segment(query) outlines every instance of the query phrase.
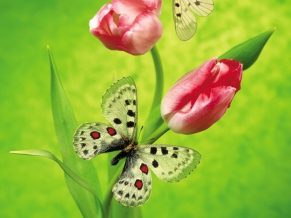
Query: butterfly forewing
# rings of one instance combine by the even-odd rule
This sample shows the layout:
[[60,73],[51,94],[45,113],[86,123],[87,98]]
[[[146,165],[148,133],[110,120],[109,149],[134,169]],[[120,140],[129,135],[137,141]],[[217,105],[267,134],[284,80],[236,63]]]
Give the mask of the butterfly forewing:
[[[202,17],[205,17],[209,15],[213,10],[214,6],[213,4],[213,0],[190,0],[188,4],[189,10]],[[185,1],[187,0],[183,0]]]
[[213,0],[172,0],[173,2],[173,16],[175,25],[175,29],[178,37],[182,40],[188,40],[192,37],[193,37],[196,32],[197,26],[196,17],[195,19],[194,13],[200,16],[204,17],[209,15],[213,10]]
[[151,185],[152,181],[151,174],[148,167],[138,155],[133,150],[133,154],[129,155],[126,159],[125,165],[124,166],[123,171],[118,181],[114,186],[112,190],[115,198],[117,201],[126,206],[131,206],[135,207],[143,204],[149,199],[151,192]]
[[173,15],[176,33],[179,38],[184,41],[189,39],[195,34],[197,27],[196,19],[193,13],[189,10],[188,9],[184,1],[180,0],[173,0]]
[[201,156],[198,152],[192,149],[184,147],[164,145],[142,145],[138,148],[137,153],[144,162],[146,164],[151,167],[151,168],[159,179],[169,182],[176,182],[181,180],[188,176],[197,166],[200,162]]
[[114,128],[102,123],[85,123],[80,126],[75,132],[73,142],[76,153],[82,158],[88,160],[92,158],[101,153],[119,150],[123,149],[127,144],[118,132]]
[[102,111],[103,115],[123,137],[131,141],[135,140],[136,131],[137,115],[138,111],[137,106],[137,100],[136,87],[134,82],[131,77],[124,77],[112,85],[105,93],[102,98]]

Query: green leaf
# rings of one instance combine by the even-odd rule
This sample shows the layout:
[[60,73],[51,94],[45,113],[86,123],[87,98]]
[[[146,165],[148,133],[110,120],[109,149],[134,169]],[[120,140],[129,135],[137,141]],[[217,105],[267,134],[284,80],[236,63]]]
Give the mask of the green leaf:
[[[63,163],[55,156],[50,152],[45,150],[35,149],[31,149],[33,150],[26,150],[14,151],[10,151],[11,154],[28,155],[33,156],[37,156],[44,157],[50,159],[54,161],[63,169],[65,173],[69,176],[76,182],[81,186],[86,189],[90,192],[95,196],[97,197],[96,194],[96,190],[95,190],[88,184],[71,170],[70,168]],[[98,197],[97,199],[99,200]]]
[[264,46],[268,40],[275,30],[275,28],[265,32],[238,45],[237,45],[222,55],[218,58],[219,60],[224,59],[234,59],[240,61],[243,65],[243,69],[245,70],[247,69],[256,61],[260,54]]
[[[91,161],[85,161],[78,157],[74,151],[72,142],[74,133],[77,128],[77,123],[73,111],[67,98],[64,90],[60,81],[52,55],[48,47],[51,70],[51,100],[53,116],[55,127],[56,132],[59,143],[62,156],[64,164],[65,164],[87,183],[96,190],[96,196],[102,197],[98,178],[96,172],[93,165]],[[65,173],[65,177],[67,184],[69,190],[77,204],[83,216],[89,218],[102,216],[102,205],[100,205],[99,200],[96,202],[93,195],[78,184],[70,177]]]

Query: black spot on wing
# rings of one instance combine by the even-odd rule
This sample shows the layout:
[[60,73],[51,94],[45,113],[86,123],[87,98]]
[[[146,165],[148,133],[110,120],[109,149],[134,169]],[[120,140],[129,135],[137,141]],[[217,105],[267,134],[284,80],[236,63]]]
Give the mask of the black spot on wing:
[[161,147],[161,151],[163,155],[169,154],[168,153],[168,151],[166,147]]
[[127,123],[127,127],[130,128],[134,127],[135,125],[136,124],[132,121],[128,121]]
[[121,190],[120,189],[117,193],[121,196],[123,195],[123,191]]
[[129,100],[125,100],[125,104],[128,105],[130,105],[130,101]]
[[178,158],[178,155],[175,153],[173,153],[171,157],[176,158]]
[[151,155],[152,154],[156,154],[157,152],[157,148],[155,147],[151,147],[150,150]]
[[133,110],[128,110],[127,115],[131,117],[135,117],[135,112],[131,111]]
[[122,123],[120,119],[118,118],[114,118],[113,122],[116,124],[121,124]]
[[154,168],[157,168],[159,165],[157,161],[155,160],[153,160],[152,164]]

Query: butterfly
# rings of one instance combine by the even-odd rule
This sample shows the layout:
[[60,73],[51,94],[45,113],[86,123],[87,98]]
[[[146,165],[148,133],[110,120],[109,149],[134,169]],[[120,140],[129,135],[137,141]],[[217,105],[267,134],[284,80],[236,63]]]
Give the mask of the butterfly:
[[193,37],[196,32],[197,26],[196,17],[195,19],[194,13],[202,17],[205,17],[209,15],[213,10],[214,5],[213,4],[213,0],[172,0],[173,15],[176,33],[179,38],[184,41],[188,40]]
[[88,123],[82,124],[75,132],[73,140],[74,149],[81,158],[87,160],[91,159],[97,155],[103,153],[121,150],[111,161],[111,165],[116,165],[121,159],[126,158],[121,176],[112,189],[113,195],[117,201],[126,206],[139,206],[145,203],[150,197],[152,186],[152,180],[149,168],[163,181],[172,182],[178,181],[184,178],[192,172],[200,162],[201,155],[196,151],[189,148],[169,145],[139,145],[136,141],[137,117],[138,114],[136,85],[131,77],[123,77],[108,88],[102,98],[101,106],[103,115],[113,126],[98,122]]

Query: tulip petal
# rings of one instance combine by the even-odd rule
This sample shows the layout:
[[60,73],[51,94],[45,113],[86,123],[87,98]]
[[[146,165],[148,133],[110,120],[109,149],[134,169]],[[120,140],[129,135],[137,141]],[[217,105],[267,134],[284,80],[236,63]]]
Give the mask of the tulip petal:
[[220,119],[226,111],[230,104],[236,92],[240,89],[240,85],[242,77],[242,65],[240,62],[233,60],[221,60],[219,63],[216,58],[207,61],[198,68],[188,73],[178,80],[165,96],[162,102],[161,109],[162,118],[168,123],[169,128],[178,133],[191,134],[202,131],[208,128]]
[[205,84],[211,75],[211,71],[215,65],[218,59],[214,58],[205,62],[198,68],[189,72],[177,81],[172,88],[168,91],[163,100],[161,109],[162,117],[166,117],[170,113],[173,111],[177,111],[184,107],[192,99],[196,97],[201,93],[201,89],[204,89]]
[[240,85],[242,77],[242,64],[239,62],[231,59],[229,60],[224,59],[219,62],[216,67],[217,73],[216,77],[212,83],[212,87],[219,86],[226,84],[230,85],[236,88],[238,90],[237,91],[241,89]]
[[[145,10],[146,7],[145,6],[141,1],[129,0],[113,0],[112,3],[114,12],[122,16],[120,17],[122,18],[122,19],[118,21],[122,21],[121,23],[119,22],[118,25],[121,26],[130,26],[135,19],[141,12]],[[123,16],[126,16],[126,18],[124,17]]]
[[133,55],[140,55],[146,53],[158,40],[162,34],[162,25],[157,16],[157,13],[160,13],[161,5],[161,0],[113,0],[112,3],[105,4],[93,18],[89,21],[90,28],[90,32],[102,42],[104,46],[112,50],[119,50],[127,52]]
[[144,12],[140,14],[139,14],[133,24],[130,28],[130,30],[125,33],[121,41],[119,48],[121,50],[123,50],[134,55],[140,55],[146,53],[158,40],[161,37],[163,29],[162,30],[162,25],[158,18],[152,13]]
[[206,129],[219,120],[223,115],[226,111],[229,105],[235,94],[236,90],[235,88],[229,86],[225,87],[221,86],[210,90],[210,93],[204,93],[199,96],[196,101],[191,107],[188,105],[188,111],[175,111],[170,114],[165,118],[168,122],[169,128],[178,133],[189,134],[197,133]]

